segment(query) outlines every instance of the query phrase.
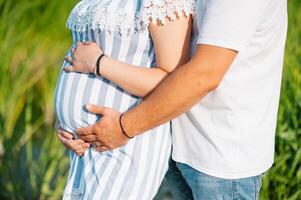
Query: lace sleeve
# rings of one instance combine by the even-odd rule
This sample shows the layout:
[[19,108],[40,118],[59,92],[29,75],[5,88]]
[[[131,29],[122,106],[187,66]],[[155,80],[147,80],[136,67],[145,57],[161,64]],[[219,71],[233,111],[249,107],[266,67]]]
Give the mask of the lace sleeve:
[[124,1],[124,6],[115,8],[113,3],[114,1],[87,0],[85,1],[80,1],[71,12],[67,22],[67,27],[72,30],[79,32],[86,32],[87,29],[97,30],[98,29],[104,31],[112,32],[116,31],[122,35],[128,35],[139,32],[139,33],[146,32],[150,23],[156,23],[165,24],[166,20],[175,20],[177,16],[194,14],[196,5],[196,0],[142,0],[142,5],[139,10],[133,11],[132,4],[133,0]]
[[149,23],[154,23],[165,24],[167,19],[170,20],[174,20],[179,16],[184,16],[182,15],[189,16],[190,14],[194,14],[196,6],[196,0],[145,0],[142,11],[141,17],[144,24],[149,25]]

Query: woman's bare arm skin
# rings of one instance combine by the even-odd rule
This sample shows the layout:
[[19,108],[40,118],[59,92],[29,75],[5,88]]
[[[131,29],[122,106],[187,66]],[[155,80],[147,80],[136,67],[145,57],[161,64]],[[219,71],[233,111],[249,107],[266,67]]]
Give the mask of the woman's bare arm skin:
[[[192,21],[191,16],[187,17],[180,17],[176,20],[172,21],[167,20],[166,24],[162,25],[155,24],[151,24],[149,28],[154,45],[156,54],[157,67],[153,68],[140,67],[116,60],[110,57],[105,58],[101,61],[100,74],[128,92],[137,96],[145,96],[156,87],[157,84],[169,73],[175,69],[175,67],[182,65],[189,60],[190,50],[190,41]],[[72,67],[67,67],[66,71],[89,72],[89,68],[88,65],[90,65],[90,72],[95,68],[91,64],[96,62],[98,56],[102,53],[102,50],[98,47],[96,43],[89,43],[85,45],[79,45],[75,51],[73,52],[75,60]]]
[[156,54],[157,66],[156,68],[151,68],[139,67],[115,60],[111,58],[104,59],[100,71],[103,76],[121,87],[131,93],[138,96],[145,96],[154,89],[157,84],[169,73],[174,70],[175,67],[182,65],[189,60],[190,48],[191,22],[191,17],[182,17],[174,21],[168,21],[164,26],[152,24],[149,28],[154,45]]

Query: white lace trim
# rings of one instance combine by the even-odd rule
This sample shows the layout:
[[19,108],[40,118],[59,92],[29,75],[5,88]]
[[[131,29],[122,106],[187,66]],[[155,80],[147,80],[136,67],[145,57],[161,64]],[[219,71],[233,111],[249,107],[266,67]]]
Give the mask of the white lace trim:
[[195,0],[146,0],[140,12],[129,12],[128,8],[118,8],[114,10],[110,9],[110,5],[105,5],[96,0],[96,1],[87,0],[83,0],[75,7],[71,13],[67,22],[67,27],[72,30],[79,32],[84,32],[88,29],[97,30],[105,30],[109,32],[117,31],[121,34],[128,34],[145,31],[150,23],[158,23],[165,24],[167,18],[171,20],[175,20],[177,16],[194,14],[196,4]]
[[195,13],[196,4],[196,0],[149,0],[144,4],[144,8],[142,14],[142,21],[148,26],[150,22],[155,23],[165,24],[167,19],[171,20],[175,20],[179,15],[179,17],[184,16],[182,15],[188,16]]

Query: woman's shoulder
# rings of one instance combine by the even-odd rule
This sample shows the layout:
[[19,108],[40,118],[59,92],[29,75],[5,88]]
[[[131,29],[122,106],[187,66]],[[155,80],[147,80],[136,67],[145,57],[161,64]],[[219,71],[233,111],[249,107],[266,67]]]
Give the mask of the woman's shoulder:
[[196,0],[108,0],[82,0],[73,9],[67,21],[67,27],[73,31],[84,32],[88,29],[97,30],[97,29],[110,32],[118,32],[121,34],[130,34],[140,32],[147,32],[149,23],[159,23],[164,25],[167,20],[175,20],[178,16],[194,14],[195,8]]

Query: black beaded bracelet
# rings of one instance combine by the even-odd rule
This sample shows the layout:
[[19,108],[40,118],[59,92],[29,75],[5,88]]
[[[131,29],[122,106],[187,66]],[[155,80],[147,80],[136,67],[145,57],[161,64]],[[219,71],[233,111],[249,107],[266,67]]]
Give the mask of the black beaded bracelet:
[[125,113],[122,113],[119,118],[119,122],[122,132],[126,137],[130,139],[134,138],[134,136],[129,136],[125,131],[122,124],[122,118],[124,114]]
[[98,58],[96,62],[96,69],[95,73],[97,76],[101,76],[100,71],[100,62],[103,57],[104,59],[105,54],[103,52]]

